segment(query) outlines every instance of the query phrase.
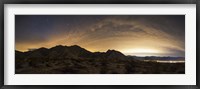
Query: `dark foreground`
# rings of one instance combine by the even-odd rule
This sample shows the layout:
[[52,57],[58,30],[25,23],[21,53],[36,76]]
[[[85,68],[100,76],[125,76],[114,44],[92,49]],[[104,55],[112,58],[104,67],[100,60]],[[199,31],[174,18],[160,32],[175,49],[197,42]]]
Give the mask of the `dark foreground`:
[[122,53],[118,51],[114,50],[109,50],[106,52],[91,52],[81,47],[76,45],[72,46],[66,46],[58,45],[60,46],[56,46],[49,49],[45,48],[41,48],[34,50],[26,52],[15,51],[15,73],[18,74],[184,74],[185,72],[185,63],[161,63],[153,62],[154,59],[165,60],[181,60],[185,58],[177,57],[142,57],[126,56]]
[[46,59],[35,59],[29,60],[31,59],[27,60],[16,60],[16,68],[15,73],[18,74],[184,74],[185,72],[185,63],[164,63],[150,62],[146,62],[138,60],[105,60],[81,59],[56,59],[52,60]]

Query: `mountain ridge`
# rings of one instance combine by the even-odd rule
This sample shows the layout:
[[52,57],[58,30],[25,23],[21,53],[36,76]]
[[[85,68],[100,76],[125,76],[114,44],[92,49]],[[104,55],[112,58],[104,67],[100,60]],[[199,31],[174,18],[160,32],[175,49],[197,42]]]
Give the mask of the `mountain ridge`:
[[156,59],[165,60],[173,60],[186,59],[183,57],[174,57],[166,56],[168,57],[151,56],[140,57],[138,56],[133,56],[125,55],[119,51],[111,49],[109,49],[105,52],[92,52],[85,49],[77,45],[67,46],[60,45],[56,45],[56,46],[49,48],[42,47],[40,48],[29,51],[23,52],[16,50],[15,51],[16,56],[14,56],[18,59],[29,59],[40,58],[57,59],[62,59],[71,58],[75,59],[79,58],[86,59],[84,58],[95,59],[111,59],[118,60],[131,59],[146,60],[144,59],[152,60]]
[[50,48],[46,48],[42,47],[34,50],[23,52],[16,50],[15,50],[17,55],[16,56],[17,59],[19,54],[21,59],[22,57],[20,56],[24,56],[26,58],[24,59],[29,58],[51,58],[49,59],[58,58],[95,58],[93,59],[100,57],[98,58],[114,59],[126,59],[126,56],[122,53],[119,51],[115,50],[111,50],[109,49],[105,52],[91,52],[77,45],[68,46],[58,45]]
[[[126,56],[122,53],[118,51],[114,50],[110,50],[110,49],[105,52],[91,52],[77,45],[73,46],[66,46],[58,45],[51,48],[45,48],[43,47],[29,51],[25,52],[22,52],[15,50],[15,73],[18,74],[145,74],[149,74],[153,73],[158,74],[166,73],[168,74],[172,73],[172,74],[176,73],[181,74],[185,73],[184,69],[185,67],[184,63],[157,63],[155,59],[160,59],[164,60],[167,58],[160,57],[162,58],[156,57],[144,57]],[[168,57],[170,58],[168,59],[174,59],[172,58]]]

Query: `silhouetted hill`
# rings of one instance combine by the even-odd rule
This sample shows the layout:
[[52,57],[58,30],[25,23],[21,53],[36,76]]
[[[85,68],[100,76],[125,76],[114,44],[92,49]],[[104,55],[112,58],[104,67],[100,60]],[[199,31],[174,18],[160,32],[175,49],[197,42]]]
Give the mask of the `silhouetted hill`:
[[40,48],[25,52],[15,51],[15,73],[18,74],[181,74],[185,73],[185,63],[158,63],[154,60],[184,60],[184,58],[182,57],[160,57],[152,56],[148,57],[126,56],[122,53],[118,51],[114,50],[108,50],[105,52],[91,52],[77,45],[70,46],[66,46],[58,45],[57,46],[47,49],[49,48]]
[[25,57],[25,53],[21,52],[16,50],[15,53],[15,57],[18,59],[24,59]]
[[100,58],[109,59],[126,59],[126,56],[120,52],[115,50],[109,50],[106,52],[95,52],[93,53],[77,45],[70,46],[66,46],[58,45],[49,49],[45,48],[42,48],[36,49],[32,51],[24,52],[16,51],[16,56],[17,54],[16,58],[19,59],[23,58],[21,56],[25,57],[25,59],[34,58],[44,58],[55,59],[72,58],[91,58],[96,59]]
[[115,50],[108,50],[105,54],[107,59],[117,59],[121,60],[126,59],[126,56],[120,52]]

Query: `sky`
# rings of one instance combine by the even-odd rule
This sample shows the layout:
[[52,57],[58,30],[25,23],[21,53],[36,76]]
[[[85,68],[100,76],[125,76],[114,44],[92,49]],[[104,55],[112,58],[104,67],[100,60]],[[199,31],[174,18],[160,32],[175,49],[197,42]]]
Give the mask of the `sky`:
[[126,55],[145,56],[178,56],[185,57],[185,15],[15,15],[15,49],[19,51],[27,51],[31,48],[37,48],[44,47],[49,48],[53,47],[57,45],[64,45],[69,46],[74,45],[78,45],[92,52],[105,52],[110,49],[113,49],[121,52]]

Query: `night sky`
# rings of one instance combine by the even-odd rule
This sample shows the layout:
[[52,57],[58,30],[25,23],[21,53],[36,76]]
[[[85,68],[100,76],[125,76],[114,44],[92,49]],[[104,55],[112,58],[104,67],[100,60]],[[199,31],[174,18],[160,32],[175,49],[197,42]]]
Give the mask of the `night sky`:
[[38,48],[43,47],[50,48],[57,45],[65,45],[69,46],[74,45],[78,45],[92,52],[101,51],[99,52],[104,52],[110,49],[118,50],[126,55],[147,56],[180,56],[185,57],[185,15],[15,15],[15,34],[16,50],[22,51],[26,51],[30,48]]

